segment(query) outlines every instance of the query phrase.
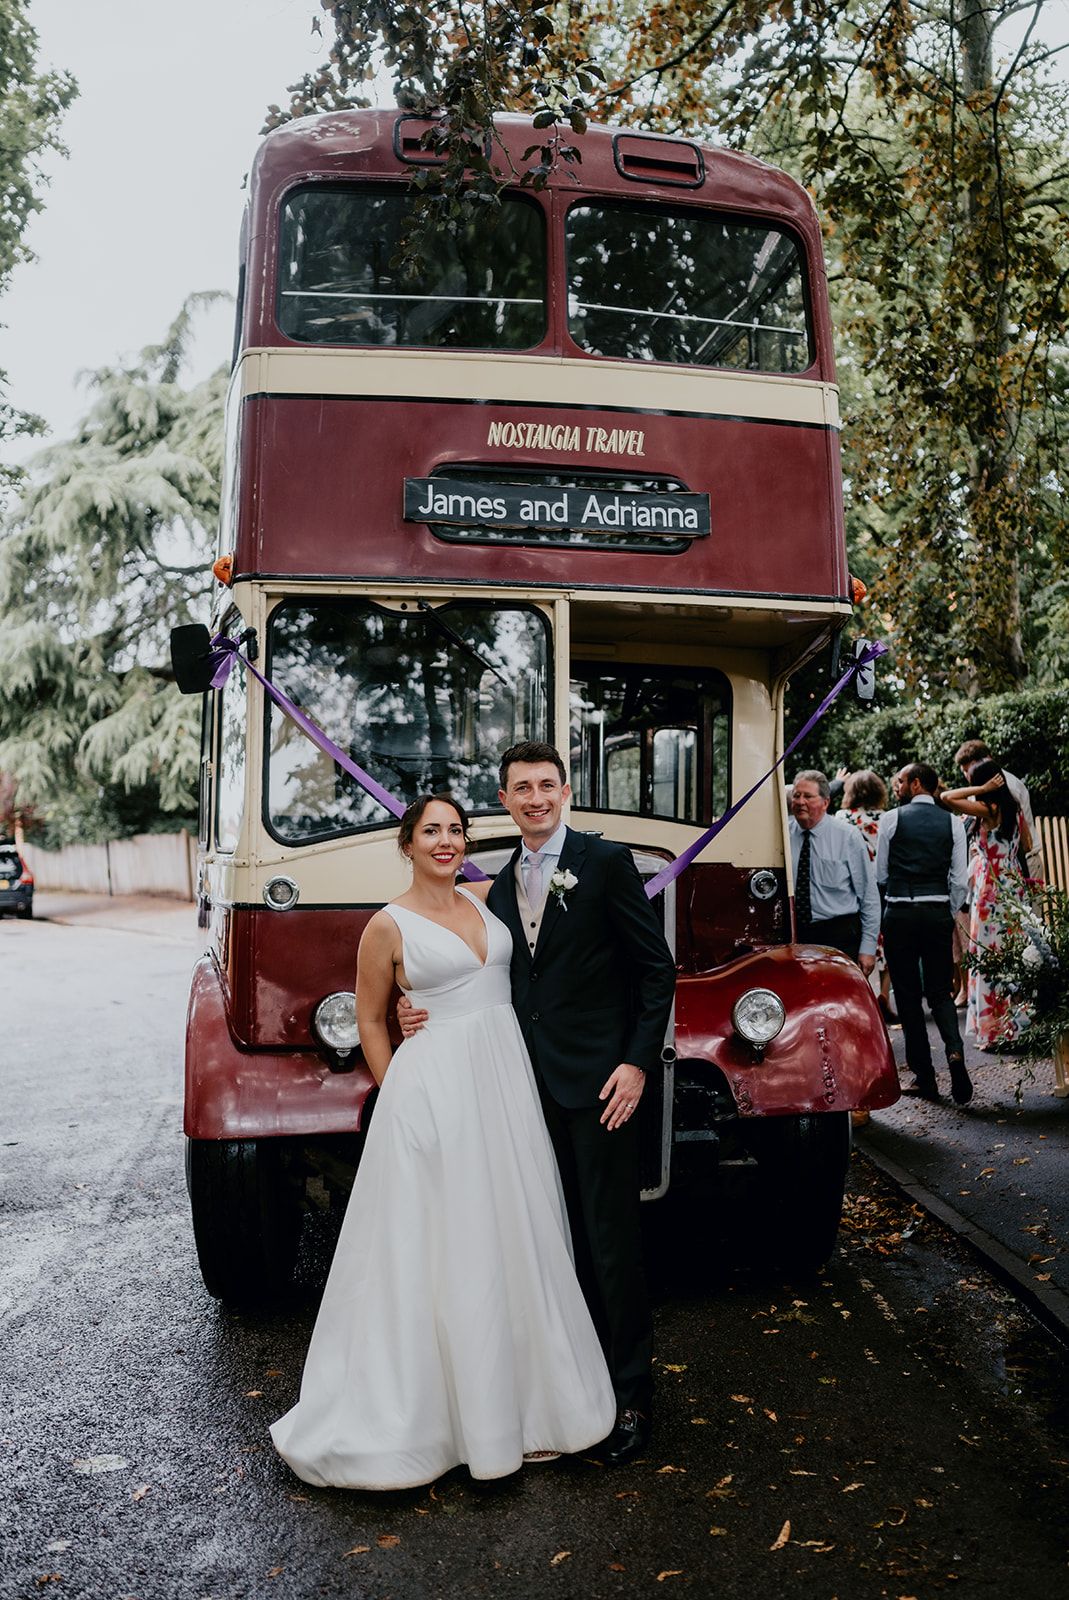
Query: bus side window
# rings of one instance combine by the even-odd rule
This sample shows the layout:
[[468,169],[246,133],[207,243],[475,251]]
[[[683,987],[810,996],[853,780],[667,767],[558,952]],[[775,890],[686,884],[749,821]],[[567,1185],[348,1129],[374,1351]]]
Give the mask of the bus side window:
[[221,689],[217,690],[218,714],[215,827],[216,831],[216,849],[230,854],[236,847],[243,817],[245,786],[246,717],[246,696],[244,675],[236,666]]

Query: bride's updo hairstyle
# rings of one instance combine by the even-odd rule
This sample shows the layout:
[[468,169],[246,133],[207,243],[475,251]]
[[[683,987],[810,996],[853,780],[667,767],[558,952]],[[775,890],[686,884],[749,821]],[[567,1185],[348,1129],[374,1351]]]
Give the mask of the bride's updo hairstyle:
[[450,807],[456,812],[461,824],[465,846],[467,849],[469,830],[469,818],[464,808],[452,795],[445,793],[424,793],[416,798],[406,809],[401,817],[397,839],[398,850],[406,858],[418,824],[428,806],[434,802],[440,802]]

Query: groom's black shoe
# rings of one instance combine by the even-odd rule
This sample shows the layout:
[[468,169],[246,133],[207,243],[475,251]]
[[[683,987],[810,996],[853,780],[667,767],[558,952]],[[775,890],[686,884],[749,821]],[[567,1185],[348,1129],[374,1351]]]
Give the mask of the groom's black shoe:
[[624,1465],[638,1458],[645,1449],[650,1439],[651,1425],[649,1416],[631,1407],[620,1410],[613,1431],[599,1448],[598,1454],[603,1463],[608,1466]]

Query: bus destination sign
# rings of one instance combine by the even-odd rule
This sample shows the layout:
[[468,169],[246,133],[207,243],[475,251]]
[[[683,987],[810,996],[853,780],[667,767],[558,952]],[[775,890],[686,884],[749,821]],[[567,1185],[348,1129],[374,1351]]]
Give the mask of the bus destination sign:
[[404,520],[514,530],[531,529],[586,532],[634,532],[649,536],[696,538],[710,535],[711,530],[710,495],[684,492],[651,492],[469,481],[437,477],[404,480]]

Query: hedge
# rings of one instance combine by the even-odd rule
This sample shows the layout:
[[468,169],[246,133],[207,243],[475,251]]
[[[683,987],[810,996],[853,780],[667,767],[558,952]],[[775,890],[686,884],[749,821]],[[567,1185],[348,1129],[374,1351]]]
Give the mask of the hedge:
[[979,738],[989,745],[994,759],[1026,782],[1036,814],[1069,816],[1069,689],[1020,690],[978,699],[946,699],[917,708],[901,706],[866,713],[849,700],[834,706],[787,764],[789,770],[808,765],[832,774],[840,767],[873,769],[888,781],[894,772],[912,760],[925,760],[933,764],[950,787],[962,780],[953,758],[957,749],[966,739]]

